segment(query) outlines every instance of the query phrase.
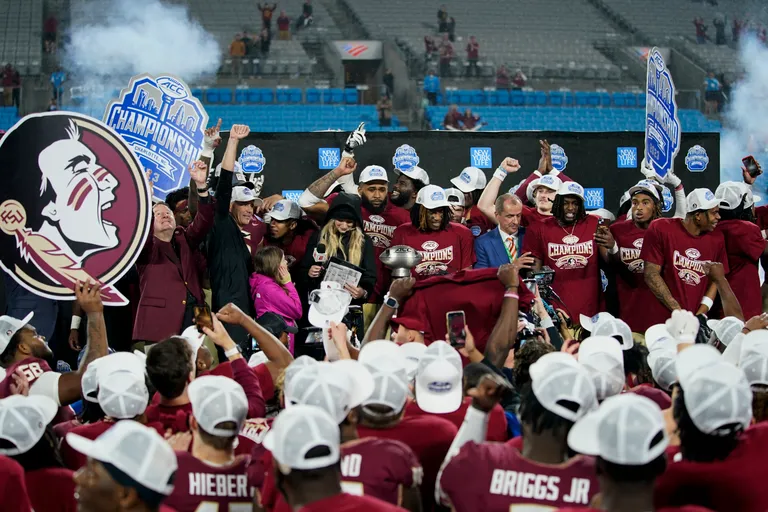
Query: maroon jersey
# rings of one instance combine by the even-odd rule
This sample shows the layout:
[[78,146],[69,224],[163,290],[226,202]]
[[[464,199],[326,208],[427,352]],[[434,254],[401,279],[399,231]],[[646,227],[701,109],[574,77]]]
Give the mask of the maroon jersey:
[[726,277],[741,306],[745,319],[749,319],[762,313],[761,285],[758,270],[759,261],[765,249],[767,243],[757,226],[750,222],[739,220],[724,220],[717,223],[716,231],[723,233],[728,262],[729,272]]
[[467,214],[466,226],[467,226],[474,237],[477,237],[496,227],[496,225],[488,219],[486,215],[474,204],[469,210]]
[[366,208],[362,208],[363,224],[363,231],[371,238],[374,248],[377,276],[377,280],[368,302],[373,303],[380,303],[389,287],[391,276],[390,270],[379,260],[382,252],[391,246],[395,229],[402,224],[410,222],[410,215],[407,210],[397,207],[388,201],[383,212],[377,214],[369,212]]
[[250,456],[238,456],[231,464],[224,466],[214,466],[198,459],[186,452],[176,452],[178,464],[173,493],[163,502],[179,512],[195,512],[202,503],[214,503],[218,505],[217,510],[232,510],[235,506],[250,507],[252,503],[253,485],[249,478],[249,468],[251,461]]
[[405,509],[385,502],[372,497],[351,495],[346,493],[342,493],[337,495],[314,502],[301,507],[301,512],[357,512],[362,511],[369,512],[392,512],[405,511]]
[[533,223],[541,222],[547,219],[551,218],[551,215],[546,215],[542,214],[535,208],[527,206],[523,206],[521,222],[521,226],[525,227],[529,226]]
[[[189,417],[192,413],[191,403],[174,406],[168,406],[157,403],[151,403],[146,409],[145,414],[148,422],[158,422],[162,425],[164,430],[170,429],[173,433],[189,431]],[[155,394],[154,402],[160,395]]]
[[[718,230],[698,236],[691,235],[685,228],[681,219],[673,218],[661,218],[653,221],[646,233],[640,257],[645,261],[661,266],[661,276],[668,287],[672,296],[684,310],[696,312],[708,286],[708,281],[702,264],[707,261],[722,262],[725,272],[729,274],[729,267],[725,249],[724,235]],[[662,316],[649,318],[650,324],[663,323],[669,318],[669,310]],[[644,313],[651,317],[653,312]]]
[[650,384],[640,384],[625,391],[628,392],[633,393],[650,399],[656,403],[662,411],[670,408],[672,405],[671,397],[667,393],[660,389],[654,387]]
[[644,281],[644,262],[640,256],[646,231],[636,226],[632,220],[625,220],[614,223],[609,228],[619,249],[618,257],[621,263],[615,274],[619,303],[619,317],[627,323],[633,332],[643,333],[653,324],[652,319],[657,318],[661,315],[669,315],[668,311],[658,300]]
[[286,243],[285,239],[273,240],[265,236],[262,243],[267,246],[275,246],[280,248],[284,252],[289,264],[289,270],[293,271],[295,267],[303,258],[306,252],[308,242],[316,230],[314,229],[306,229],[299,233],[297,228],[290,241]]
[[478,443],[470,442],[462,446],[459,453],[448,464],[441,475],[440,486],[444,494],[457,512],[471,511],[504,512],[516,509],[515,505],[528,505],[542,511],[555,510],[559,507],[574,505],[586,506],[599,491],[594,459],[582,456],[575,457],[564,463],[555,465],[538,463],[524,458],[517,449],[500,443]]
[[267,226],[259,216],[254,215],[250,224],[246,225],[241,230],[248,249],[251,254],[255,253],[261,244],[267,229]]
[[666,472],[657,479],[654,496],[654,506],[659,507],[693,504],[725,511],[755,512],[768,510],[768,488],[765,484],[764,470],[765,466],[765,455],[768,451],[768,424],[758,424],[747,429],[741,437],[738,447],[724,460],[706,463],[700,463],[681,460],[670,459]]
[[764,206],[760,206],[755,208],[755,214],[758,227],[762,231],[768,229],[768,205]]
[[599,219],[592,215],[587,215],[585,219],[579,220],[575,225],[564,227],[553,217],[538,223],[531,224],[524,238],[522,253],[531,252],[532,256],[540,260],[544,266],[548,266],[556,272],[552,287],[563,301],[571,318],[577,320],[581,314],[591,317],[600,311],[599,305],[601,280],[600,281],[598,248],[594,239]]
[[6,368],[6,378],[0,381],[0,398],[4,398],[11,395],[10,385],[14,382],[11,376],[17,369],[24,373],[31,387],[43,373],[52,371],[50,367],[46,361],[35,357],[28,357]]
[[[502,407],[497,403],[489,414],[489,418],[486,441],[492,441],[503,442],[508,439],[507,430],[507,423],[506,416]],[[436,416],[447,419],[459,429],[463,422],[467,411],[471,404],[471,397],[465,397],[457,410],[451,413],[440,414]],[[420,409],[415,401],[407,404],[406,409],[406,416],[421,415],[427,415],[432,413],[427,413]]]
[[29,512],[32,508],[28,495],[24,471],[21,465],[14,460],[10,458],[0,455],[0,500],[3,512]]
[[[64,468],[47,468],[25,473],[26,485],[33,509],[37,511],[64,512],[74,512],[78,509],[75,497],[75,485],[72,471]],[[4,502],[2,509],[6,510]]]
[[474,238],[469,229],[462,225],[450,222],[444,231],[423,232],[409,223],[401,225],[395,230],[392,241],[392,245],[407,245],[416,250],[421,256],[422,260],[412,271],[412,275],[418,280],[433,276],[457,272],[460,270],[470,268],[475,263]]

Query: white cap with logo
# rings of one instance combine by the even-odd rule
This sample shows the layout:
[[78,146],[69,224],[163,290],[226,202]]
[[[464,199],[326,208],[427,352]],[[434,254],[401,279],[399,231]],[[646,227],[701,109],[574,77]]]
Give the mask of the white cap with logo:
[[413,166],[405,170],[401,170],[397,168],[394,170],[396,174],[402,174],[410,178],[421,182],[426,185],[430,184],[428,174],[424,169],[418,166]]
[[707,321],[707,325],[713,330],[715,335],[720,342],[727,346],[744,328],[745,323],[741,320],[733,316],[729,316],[721,319],[711,319]]
[[455,177],[450,180],[453,185],[464,193],[470,193],[476,190],[481,190],[485,188],[487,181],[486,177],[482,170],[476,167],[465,167],[462,171],[459,176]]
[[30,312],[21,320],[5,315],[0,316],[0,354],[4,351],[10,342],[11,338],[22,328],[32,320],[34,313]]
[[576,196],[584,200],[584,194],[585,196],[584,188],[579,184],[573,181],[569,181],[565,182],[562,182],[557,192],[558,195],[563,196],[567,196],[569,195]]
[[237,203],[247,202],[245,203],[252,202],[257,207],[262,205],[263,201],[255,195],[253,189],[245,186],[236,186],[232,188],[230,203],[239,202]]
[[361,173],[359,180],[359,183],[365,183],[373,181],[381,181],[388,182],[388,178],[386,170],[382,167],[377,165],[370,165],[365,167]]
[[301,209],[297,203],[288,199],[284,199],[277,202],[270,211],[269,214],[271,218],[277,221],[284,221],[290,219],[297,219],[301,218],[302,213]]
[[418,406],[425,412],[436,414],[454,412],[460,407],[463,395],[462,381],[463,369],[460,354],[451,345],[441,340],[436,340],[431,343],[420,358],[415,380],[416,400]]
[[323,409],[308,405],[296,405],[280,412],[265,437],[263,443],[264,447],[269,450],[276,461],[282,474],[287,475],[293,470],[309,470],[325,468],[336,464],[340,458],[340,439],[338,423]]
[[632,348],[634,344],[631,328],[622,320],[615,318],[601,318],[597,323],[592,330],[592,336],[605,336],[619,338],[619,341],[623,350],[628,350]]
[[587,370],[579,364],[572,355],[561,352],[553,352],[544,355],[531,365],[529,370],[533,393],[544,408],[553,413],[567,420],[575,421],[596,408],[598,404],[595,387]]
[[634,186],[629,189],[628,192],[630,198],[639,193],[645,194],[650,196],[657,201],[661,199],[658,191],[654,185],[650,182],[646,180],[641,180]]
[[[194,416],[201,429],[211,435],[221,437],[230,437],[237,434],[245,421],[248,413],[248,400],[241,385],[233,379],[222,376],[206,375],[195,379],[188,385],[188,394]],[[236,426],[232,428],[222,428],[221,424],[225,422],[233,422]]]
[[428,185],[424,187],[417,193],[416,204],[422,205],[428,209],[433,209],[450,206],[444,189],[435,185]]
[[123,352],[116,352],[94,360],[88,366],[81,380],[81,393],[85,400],[94,403],[99,403],[98,396],[99,387],[101,382],[100,377],[103,367],[103,374],[108,375],[117,371],[127,371],[142,379],[144,378],[146,359],[139,356],[135,353]]
[[0,439],[7,441],[12,446],[0,448],[0,454],[11,456],[25,453],[35,446],[43,436],[47,426],[56,416],[58,409],[56,402],[46,396],[38,395],[31,396],[17,395],[12,395],[0,400]]
[[704,210],[709,210],[720,205],[720,202],[710,190],[706,188],[697,188],[688,194],[686,199],[687,207],[687,211],[691,213]]
[[415,378],[418,368],[419,363],[427,348],[425,344],[417,342],[410,342],[400,345],[400,349],[405,358],[405,368],[410,382]]
[[612,319],[616,318],[610,313],[606,312],[601,312],[591,317],[581,314],[580,317],[580,324],[582,328],[590,332],[592,332],[597,323],[608,318]]
[[602,401],[608,397],[621,393],[625,383],[624,364],[621,346],[615,339],[604,336],[592,336],[582,341],[579,347],[579,357],[578,362],[586,368],[592,378],[596,391],[597,400]]
[[464,207],[465,205],[464,193],[460,190],[456,188],[446,188],[445,192],[447,200],[451,206],[459,206]]
[[326,328],[329,322],[340,323],[346,314],[352,299],[350,293],[342,289],[340,285],[336,282],[323,281],[319,289],[313,290],[310,294],[309,298],[310,306],[308,314],[308,321],[312,326]]
[[560,189],[562,182],[557,176],[545,175],[530,182],[527,188],[526,193],[529,202],[534,202],[534,192],[539,187],[544,187],[556,192]]
[[[746,430],[752,419],[752,392],[743,370],[723,361],[719,361],[708,366],[701,367],[683,375],[678,371],[680,385],[684,393],[685,407],[694,425],[703,433],[717,435],[729,432],[734,424]],[[685,348],[681,355],[697,346]]]
[[664,324],[657,324],[646,330],[645,339],[649,352],[647,357],[647,361],[652,373],[652,377],[661,389],[668,391],[677,380],[677,376],[675,363],[677,356],[677,342],[667,330]]
[[753,195],[751,187],[745,183],[733,181],[727,181],[720,184],[715,191],[715,196],[723,209],[730,210],[734,210],[744,203],[744,208],[750,208],[761,198],[757,198]]

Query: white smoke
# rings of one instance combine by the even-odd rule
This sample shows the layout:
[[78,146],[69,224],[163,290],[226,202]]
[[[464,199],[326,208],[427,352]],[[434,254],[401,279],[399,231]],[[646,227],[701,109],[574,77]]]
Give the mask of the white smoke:
[[[208,79],[217,73],[221,58],[219,44],[197,21],[191,18],[185,6],[163,4],[158,0],[100,0],[87,3],[77,0],[72,0],[79,3],[74,10],[70,30],[70,42],[65,49],[63,62],[74,83],[84,87],[86,99],[85,110],[100,118],[113,90],[126,87],[131,76],[146,73],[154,75],[172,74],[192,85]],[[107,98],[99,97],[99,90],[105,91]]]

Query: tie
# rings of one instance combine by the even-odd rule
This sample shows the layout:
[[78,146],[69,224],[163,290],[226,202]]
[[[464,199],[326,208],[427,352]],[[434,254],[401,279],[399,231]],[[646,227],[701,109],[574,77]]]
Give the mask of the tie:
[[516,247],[515,238],[510,236],[506,240],[506,246],[510,262],[514,262],[517,258],[516,251]]

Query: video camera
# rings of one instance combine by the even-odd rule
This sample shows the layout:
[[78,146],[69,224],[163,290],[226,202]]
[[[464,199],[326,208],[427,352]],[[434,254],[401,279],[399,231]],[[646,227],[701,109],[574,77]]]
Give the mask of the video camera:
[[[537,286],[544,305],[555,326],[559,328],[560,318],[552,305],[553,300],[562,304],[562,300],[553,289],[552,285],[555,275],[555,271],[548,266],[544,266],[539,272],[531,272],[529,278],[523,280],[533,293],[533,285]],[[539,325],[539,319],[534,315],[535,324]]]

